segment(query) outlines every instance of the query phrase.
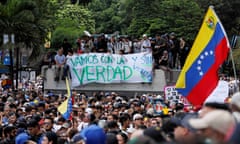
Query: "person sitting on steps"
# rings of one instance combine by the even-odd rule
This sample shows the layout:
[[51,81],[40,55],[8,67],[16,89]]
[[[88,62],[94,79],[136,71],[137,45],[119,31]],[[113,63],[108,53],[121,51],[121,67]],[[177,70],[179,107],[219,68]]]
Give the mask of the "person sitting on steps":
[[58,81],[59,81],[60,74],[63,74],[63,71],[62,73],[66,60],[66,58],[64,54],[63,55],[63,50],[61,47],[58,51],[57,55],[55,57],[55,64],[56,62],[55,69],[55,79],[53,80]]

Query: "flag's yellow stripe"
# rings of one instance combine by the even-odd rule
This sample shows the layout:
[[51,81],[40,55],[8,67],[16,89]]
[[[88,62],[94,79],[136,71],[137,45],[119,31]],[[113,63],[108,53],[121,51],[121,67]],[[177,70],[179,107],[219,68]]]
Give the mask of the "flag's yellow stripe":
[[67,99],[58,107],[58,111],[63,115],[67,112],[68,105],[68,101],[70,97],[71,96],[69,83],[67,78],[66,77],[66,81],[67,95]]
[[67,112],[68,102],[68,97],[58,108],[58,110],[62,115]]
[[[206,14],[203,22],[199,32],[195,40],[193,45],[187,58],[184,66],[180,74],[176,84],[176,88],[185,88],[185,75],[186,73],[192,65],[195,60],[196,62],[196,59],[203,50],[207,45],[211,39],[214,33],[216,26],[216,24],[218,20],[212,8],[210,6]],[[208,18],[212,18],[214,24],[212,28],[209,28],[207,21],[210,19]]]

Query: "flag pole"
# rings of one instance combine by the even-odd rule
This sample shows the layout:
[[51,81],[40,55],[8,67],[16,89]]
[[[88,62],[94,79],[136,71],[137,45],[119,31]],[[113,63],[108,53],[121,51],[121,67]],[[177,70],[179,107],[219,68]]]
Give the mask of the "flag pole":
[[[219,68],[223,63],[229,56],[229,51],[230,47],[229,43],[228,38],[224,29],[221,22],[215,12],[212,5],[210,6],[207,11],[197,36],[193,44],[190,52],[188,58],[187,56],[186,62],[181,72],[176,84],[176,90],[181,94],[187,98],[194,106],[201,105],[203,104],[205,100],[206,100],[216,87],[219,81],[219,77],[217,71],[218,73]],[[208,82],[211,81],[211,83]]]
[[[235,82],[237,82],[237,77],[235,64],[232,52],[232,48],[230,46],[230,57],[232,61],[232,65],[234,74]],[[239,86],[237,86],[237,92],[239,92]]]
[[[232,67],[233,67],[234,77],[236,82],[237,81],[236,67],[235,67],[235,63],[233,58],[233,54],[232,54],[232,46],[231,45],[229,45],[229,49],[230,49],[229,51],[230,51],[230,58],[232,60]],[[210,6],[214,10],[214,7],[212,5]],[[239,91],[239,87],[237,87],[237,92]],[[216,16],[218,16],[216,15]],[[220,19],[219,20],[220,21]],[[215,12],[215,11],[214,11]],[[227,35],[227,34],[226,35]]]

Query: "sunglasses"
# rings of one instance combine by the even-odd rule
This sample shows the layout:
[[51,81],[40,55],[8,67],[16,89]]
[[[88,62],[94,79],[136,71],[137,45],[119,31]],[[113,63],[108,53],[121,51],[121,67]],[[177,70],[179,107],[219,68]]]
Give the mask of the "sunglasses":
[[134,120],[143,120],[143,118],[137,118]]

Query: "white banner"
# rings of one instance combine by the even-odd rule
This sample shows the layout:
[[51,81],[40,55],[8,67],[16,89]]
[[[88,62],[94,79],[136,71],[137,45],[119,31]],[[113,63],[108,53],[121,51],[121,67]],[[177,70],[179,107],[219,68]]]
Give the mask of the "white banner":
[[227,81],[221,80],[219,81],[217,86],[205,101],[205,103],[209,102],[224,103],[229,94],[229,83]]
[[117,83],[124,82],[129,83],[152,82],[152,64],[153,62],[151,53],[142,53],[122,55],[102,53],[90,53],[88,54],[83,54],[74,56],[68,60],[68,64],[70,68],[72,80],[72,87],[80,86],[81,85],[94,82],[101,83]]

